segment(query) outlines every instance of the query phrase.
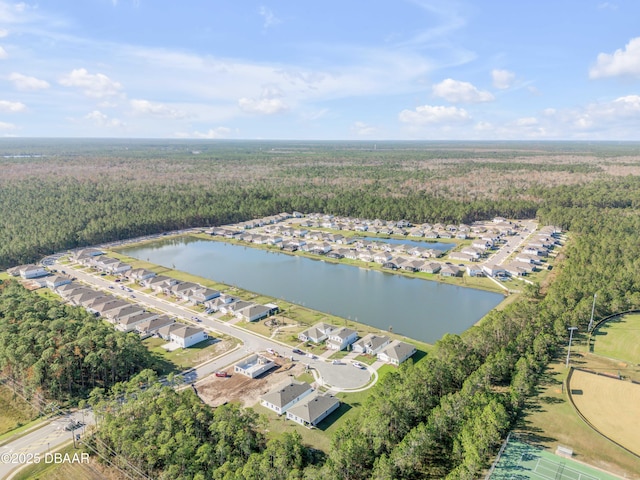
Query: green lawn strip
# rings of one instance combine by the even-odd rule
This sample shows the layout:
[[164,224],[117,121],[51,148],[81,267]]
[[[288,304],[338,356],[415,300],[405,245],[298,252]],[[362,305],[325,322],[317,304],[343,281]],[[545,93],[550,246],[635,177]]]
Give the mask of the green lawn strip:
[[[167,343],[165,340],[155,337],[150,337],[143,340],[143,344],[155,355],[159,362],[159,374],[177,373],[200,364],[220,354],[220,342],[213,339],[209,339],[185,349],[180,348],[170,352],[161,347]],[[224,336],[224,341],[228,343],[233,341]],[[228,349],[233,348],[234,345],[227,345]]]
[[359,355],[355,357],[355,360],[361,363],[367,364],[368,365],[372,365],[377,359],[377,357],[372,355],[362,354],[364,355]]
[[[538,395],[532,398],[523,418],[515,431],[527,443],[538,445],[552,452],[560,445],[573,449],[575,459],[622,476],[626,474],[629,478],[634,478],[631,473],[640,472],[640,460],[614,444],[591,429],[578,415],[568,400],[563,385],[568,371],[562,358],[551,363],[538,390]],[[572,358],[584,368],[590,368],[589,356],[575,358],[572,353]]]
[[[331,426],[326,432],[319,428],[309,429],[291,420],[287,420],[285,415],[279,416],[271,410],[258,404],[253,409],[260,414],[265,426],[264,432],[268,438],[277,438],[288,432],[298,432],[302,439],[302,443],[310,447],[318,449],[328,453],[331,441],[331,432],[336,431]],[[326,420],[330,420],[335,415],[340,415],[339,409]]]
[[596,330],[592,336],[593,352],[594,354],[638,364],[640,363],[640,314],[631,314],[613,319],[603,324]]

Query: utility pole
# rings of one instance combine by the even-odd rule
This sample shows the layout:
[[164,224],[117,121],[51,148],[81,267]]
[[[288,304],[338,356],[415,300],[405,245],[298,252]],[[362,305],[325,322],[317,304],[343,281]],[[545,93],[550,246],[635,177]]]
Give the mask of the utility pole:
[[570,352],[571,345],[573,333],[579,327],[572,326],[574,327],[569,327],[568,329],[570,332],[570,337],[569,341],[567,357],[566,362],[566,367],[568,367],[569,366]]
[[594,297],[593,302],[591,316],[590,322],[588,328],[588,332],[591,332],[594,318],[595,305],[596,301],[597,293],[594,293]]

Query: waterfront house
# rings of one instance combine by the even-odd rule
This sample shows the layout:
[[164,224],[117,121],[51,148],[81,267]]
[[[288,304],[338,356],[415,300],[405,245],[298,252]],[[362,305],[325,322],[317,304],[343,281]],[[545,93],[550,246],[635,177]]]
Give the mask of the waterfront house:
[[357,331],[344,327],[343,327],[329,333],[328,338],[326,344],[329,349],[336,350],[340,351],[346,348],[354,342],[355,342],[358,337]]
[[395,340],[393,342],[377,354],[377,358],[381,361],[397,366],[405,361],[409,358],[416,352],[416,348],[412,345],[407,343]]
[[366,336],[358,340],[352,344],[352,351],[355,352],[372,355],[375,355],[388,345],[391,341],[389,337],[372,334],[367,334]]

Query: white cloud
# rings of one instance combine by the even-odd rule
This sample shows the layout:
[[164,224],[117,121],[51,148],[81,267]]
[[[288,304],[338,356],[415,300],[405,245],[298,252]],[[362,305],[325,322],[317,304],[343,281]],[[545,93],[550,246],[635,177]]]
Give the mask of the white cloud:
[[355,121],[351,128],[352,132],[360,136],[370,136],[376,134],[378,129],[376,127],[372,126],[360,121]]
[[449,78],[433,86],[433,93],[437,96],[445,99],[453,103],[473,103],[493,101],[495,97],[489,91],[481,91],[479,90],[469,82],[463,82],[455,80]]
[[625,76],[640,77],[640,36],[630,40],[627,44],[624,49],[618,49],[612,54],[600,53],[597,58],[596,65],[591,68],[589,72],[589,77],[593,79],[606,77]]
[[6,50],[1,46],[0,47],[0,60],[8,58],[9,55],[8,54]]
[[4,122],[0,122],[0,130],[11,130],[15,129],[15,125],[10,123]]
[[50,86],[47,81],[28,76],[18,73],[14,72],[9,75],[9,80],[13,82],[16,89],[24,91],[31,90],[37,90],[46,89]]
[[110,118],[105,114],[97,110],[94,110],[88,114],[83,118],[90,120],[95,124],[102,127],[115,128],[120,128],[126,125],[118,119]]
[[618,6],[617,5],[610,2],[603,2],[599,4],[598,5],[598,9],[604,9],[617,10],[618,8]]
[[274,14],[271,10],[264,6],[261,6],[258,13],[262,16],[264,20],[263,25],[263,29],[267,29],[281,23],[281,20],[277,17]]
[[0,29],[0,38],[4,38],[4,37],[8,36],[9,33],[8,30],[4,29]]
[[423,105],[419,106],[412,110],[404,109],[399,114],[399,120],[404,123],[415,125],[450,123],[463,123],[468,122],[471,118],[467,111],[461,108],[453,107]]
[[158,117],[178,119],[183,118],[187,115],[184,112],[173,109],[163,104],[140,99],[132,99],[130,103],[133,110],[134,114],[145,115],[149,115]]
[[534,117],[525,117],[517,119],[513,124],[516,126],[523,127],[528,127],[538,125],[538,120]]
[[246,98],[242,98],[237,101],[240,109],[247,113],[251,113],[269,115],[280,113],[287,111],[289,108],[280,98],[266,98],[260,99]]
[[73,70],[68,74],[63,76],[59,82],[63,86],[80,88],[86,96],[96,98],[117,95],[122,88],[121,84],[112,80],[102,73],[95,74],[91,74],[83,68]]
[[493,82],[493,86],[498,89],[506,89],[510,88],[512,84],[515,79],[515,75],[513,72],[506,70],[494,69],[491,73]]
[[222,139],[231,137],[232,130],[227,127],[220,126],[215,128],[209,129],[208,131],[204,132],[195,131],[191,133],[177,133],[176,136],[182,138],[190,138],[213,139]]
[[5,112],[11,113],[15,113],[20,112],[26,110],[26,105],[20,102],[14,102],[10,101],[0,100],[0,111]]

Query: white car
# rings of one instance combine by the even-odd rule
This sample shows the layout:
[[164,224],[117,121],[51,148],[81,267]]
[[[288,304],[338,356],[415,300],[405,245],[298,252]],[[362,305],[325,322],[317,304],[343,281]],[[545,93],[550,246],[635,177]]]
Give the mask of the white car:
[[361,369],[365,369],[365,367],[360,363],[356,361],[353,361],[352,364],[355,367]]

